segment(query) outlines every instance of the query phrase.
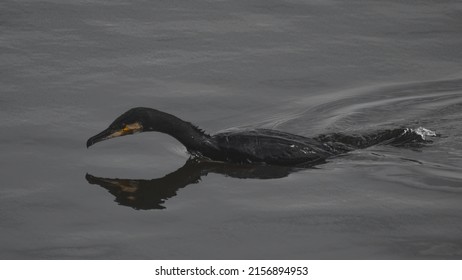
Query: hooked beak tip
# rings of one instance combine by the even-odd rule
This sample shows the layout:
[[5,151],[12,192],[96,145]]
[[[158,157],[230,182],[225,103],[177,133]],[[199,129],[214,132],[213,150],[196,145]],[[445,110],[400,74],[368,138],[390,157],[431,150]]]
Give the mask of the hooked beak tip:
[[85,177],[88,182],[91,183],[93,182],[93,180],[95,177],[88,173],[86,173]]
[[89,138],[86,143],[86,147],[88,148],[93,145],[97,143],[98,142],[105,140],[108,138],[109,132],[107,132],[106,130],[94,136]]

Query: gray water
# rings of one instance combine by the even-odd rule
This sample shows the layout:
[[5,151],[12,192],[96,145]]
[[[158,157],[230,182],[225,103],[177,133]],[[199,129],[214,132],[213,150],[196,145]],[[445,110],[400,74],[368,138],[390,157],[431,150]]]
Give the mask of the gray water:
[[[0,4],[0,145],[1,149],[0,220],[0,259],[386,259],[461,259],[462,255],[462,4],[459,0],[436,1],[350,1],[316,0],[205,1],[3,0]],[[252,177],[245,168],[221,166],[219,172],[187,171],[199,174],[199,178],[172,177],[188,181],[170,189],[162,178],[183,166],[188,158],[184,148],[171,137],[155,133],[146,133],[107,141],[86,149],[87,138],[101,131],[118,115],[135,106],[153,107],[192,122],[211,133],[230,128],[255,127],[273,128],[307,136],[331,132],[364,133],[380,129],[403,127],[425,127],[442,135],[420,149],[377,146],[352,152],[311,169],[291,171],[275,168]],[[129,194],[123,203],[116,195],[135,193],[138,187],[147,192],[138,198],[154,203],[139,211]],[[86,180],[91,176],[106,178],[114,187],[112,191]]]

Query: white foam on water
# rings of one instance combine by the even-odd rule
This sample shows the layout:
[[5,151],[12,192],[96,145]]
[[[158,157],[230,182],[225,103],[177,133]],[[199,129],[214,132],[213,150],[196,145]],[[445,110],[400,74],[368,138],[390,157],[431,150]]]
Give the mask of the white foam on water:
[[413,132],[421,136],[423,140],[425,140],[427,136],[433,137],[436,136],[436,132],[425,128],[424,127],[420,127],[415,129],[409,129]]

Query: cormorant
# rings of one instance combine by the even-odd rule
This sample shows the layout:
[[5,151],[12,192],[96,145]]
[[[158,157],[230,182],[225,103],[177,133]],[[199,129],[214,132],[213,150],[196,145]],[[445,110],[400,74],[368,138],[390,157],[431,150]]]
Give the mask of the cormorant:
[[323,162],[330,157],[360,148],[364,148],[378,144],[402,145],[411,143],[424,143],[426,135],[435,136],[434,132],[422,128],[414,129],[402,128],[380,131],[362,136],[341,134],[342,133],[325,134],[310,138],[270,129],[257,129],[226,132],[210,135],[189,122],[184,121],[170,114],[149,108],[137,107],[129,110],[120,116],[106,129],[100,133],[88,139],[87,147],[101,141],[117,137],[141,132],[154,131],[165,133],[175,138],[184,145],[189,153],[195,157],[205,158],[215,161],[242,163],[262,163],[271,165],[294,166],[309,166]]

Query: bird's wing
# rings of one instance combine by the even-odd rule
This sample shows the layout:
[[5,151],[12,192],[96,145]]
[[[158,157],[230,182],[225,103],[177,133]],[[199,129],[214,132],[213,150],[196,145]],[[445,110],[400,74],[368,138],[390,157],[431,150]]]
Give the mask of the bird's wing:
[[215,140],[219,147],[225,154],[225,160],[244,162],[264,162],[270,164],[289,165],[293,165],[320,161],[332,155],[328,150],[324,148],[320,142],[309,138],[279,131],[263,129],[238,131],[221,133],[214,136]]

